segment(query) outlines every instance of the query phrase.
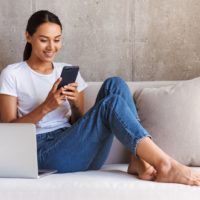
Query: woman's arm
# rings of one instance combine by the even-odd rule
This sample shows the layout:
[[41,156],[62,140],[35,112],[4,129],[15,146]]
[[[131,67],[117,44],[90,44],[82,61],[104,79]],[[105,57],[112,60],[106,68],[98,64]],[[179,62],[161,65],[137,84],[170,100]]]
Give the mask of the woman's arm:
[[38,106],[35,110],[23,117],[19,118],[18,119],[17,112],[17,97],[12,96],[8,95],[0,94],[0,105],[1,109],[0,112],[0,116],[1,122],[13,122],[30,123],[36,123],[41,119],[42,119],[45,114],[45,111],[42,105]]
[[31,112],[28,114],[24,116],[19,118],[17,115],[17,97],[12,96],[8,95],[0,94],[0,108],[1,106],[0,114],[0,118],[1,122],[12,122],[29,123],[33,123],[35,124],[43,118],[46,114],[59,107],[65,101],[66,97],[66,96],[63,92],[63,87],[58,90],[57,89],[58,84],[60,83],[61,79],[58,79],[54,84],[45,101]]

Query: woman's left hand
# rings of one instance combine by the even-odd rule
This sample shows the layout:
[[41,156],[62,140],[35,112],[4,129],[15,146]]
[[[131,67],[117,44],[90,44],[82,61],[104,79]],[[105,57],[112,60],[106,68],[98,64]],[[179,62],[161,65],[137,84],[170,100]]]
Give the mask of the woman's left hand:
[[66,100],[68,100],[70,104],[72,112],[72,114],[70,118],[70,122],[73,124],[75,122],[81,117],[82,117],[83,113],[83,92],[80,92],[80,94],[77,90],[78,84],[76,83],[71,83],[71,84],[64,86],[64,91],[62,92],[64,95]]
[[68,101],[69,101],[72,106],[78,107],[79,105],[78,91],[77,90],[78,84],[76,83],[71,83],[71,84],[64,86],[64,90],[66,91],[62,92],[65,96]]

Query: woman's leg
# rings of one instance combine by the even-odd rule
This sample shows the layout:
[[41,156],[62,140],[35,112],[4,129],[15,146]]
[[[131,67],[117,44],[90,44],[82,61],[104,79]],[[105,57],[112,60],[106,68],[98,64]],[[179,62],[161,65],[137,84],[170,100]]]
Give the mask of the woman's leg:
[[[114,133],[118,139],[133,153],[135,152],[136,144],[143,138],[149,136],[148,132],[142,127],[132,112],[124,99],[118,95],[109,95],[99,101],[90,111],[85,114],[83,118],[76,122],[73,126],[62,132],[55,134],[53,139],[46,141],[42,144],[38,141],[41,144],[38,148],[39,166],[42,168],[47,168],[56,169],[60,172],[64,172],[77,171],[91,169],[91,165],[101,149],[103,144],[105,144],[105,141],[111,141]],[[98,169],[102,166],[108,154],[110,148],[111,142],[109,142],[109,145],[104,146],[105,151],[99,162]]]
[[[154,166],[157,172],[156,180],[163,182],[172,182],[193,185],[200,185],[200,175],[192,172],[189,168],[182,165],[171,158],[158,147],[153,142],[149,137],[148,139],[149,134],[140,124],[124,98],[119,95],[109,95],[97,102],[93,108],[82,118],[70,128],[62,132],[56,134],[52,134],[54,138],[44,142],[38,141],[39,146],[38,150],[39,164],[41,168],[47,168],[58,169],[59,172],[65,172],[87,170],[93,161],[106,140],[114,135],[134,154],[136,154],[145,161]],[[44,137],[48,138],[49,134],[45,134]],[[108,154],[109,149],[108,147],[107,152]]]
[[[100,89],[96,99],[96,103],[100,102],[99,101],[107,96],[111,95],[116,94],[122,97],[126,102],[132,112],[138,120],[139,122],[139,117],[136,108],[133,97],[125,81],[119,77],[112,77],[105,80]],[[141,179],[148,180],[152,180],[155,173],[155,169],[147,163],[134,155],[132,155],[128,170],[128,173],[133,174],[137,174]],[[104,141],[106,142],[102,146],[95,158],[90,166],[90,168],[94,169],[98,169],[103,158],[104,161],[106,159],[105,155],[107,155],[107,148],[104,147],[106,146],[110,146],[112,141],[108,140]]]
[[[200,174],[195,173],[191,171],[191,169],[179,163],[170,157],[165,153],[157,146],[153,142],[150,138],[146,137],[138,143],[136,155],[137,153],[137,157],[133,154],[131,158],[131,163],[130,161],[128,173],[132,173],[136,172],[140,178],[147,180],[151,180],[156,178],[157,181],[166,182],[173,182],[194,185],[200,185]],[[112,78],[105,81],[97,97],[97,103],[101,99],[108,95],[113,94],[117,94],[121,96],[126,102],[133,114],[138,118],[137,112],[134,104],[132,100],[132,97],[125,82],[121,79],[116,77],[117,78]]]
[[[133,101],[133,96],[132,96],[128,87],[128,86],[124,80],[119,77],[112,77],[107,79],[106,79],[102,85],[97,95],[97,97],[95,103],[96,104],[104,98],[111,95],[118,95],[124,99],[132,112],[138,120],[140,120],[139,119],[135,105]],[[107,158],[108,147],[112,147],[111,146],[113,139],[111,139],[113,138],[105,140],[94,159],[89,168],[93,169],[97,169],[101,166],[103,162],[101,162]]]
[[[104,82],[98,94],[96,99],[96,103],[107,96],[111,95],[116,94],[122,97],[126,102],[132,112],[139,121],[139,117],[137,111],[132,94],[131,93],[126,82],[119,77],[111,77],[104,81]],[[132,174],[136,174],[142,179],[146,180],[150,180],[154,179],[156,170],[151,165],[132,154],[129,165],[128,169],[128,173]],[[92,168],[96,166],[98,169],[100,159],[101,161],[105,154],[105,149],[103,144],[102,147],[91,165]],[[105,146],[109,145],[109,142],[105,141]]]

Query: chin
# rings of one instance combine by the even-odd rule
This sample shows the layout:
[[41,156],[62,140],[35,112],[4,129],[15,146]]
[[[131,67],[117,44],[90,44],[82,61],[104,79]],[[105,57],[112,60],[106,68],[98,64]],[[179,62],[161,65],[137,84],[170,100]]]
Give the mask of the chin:
[[45,58],[40,59],[44,62],[53,62],[54,61],[54,57],[48,58],[45,57]]

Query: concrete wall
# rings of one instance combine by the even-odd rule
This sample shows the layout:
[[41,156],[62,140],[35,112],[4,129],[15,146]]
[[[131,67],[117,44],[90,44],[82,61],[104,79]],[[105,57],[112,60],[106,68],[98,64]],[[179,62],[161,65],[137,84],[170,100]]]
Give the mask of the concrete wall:
[[21,61],[25,43],[24,36],[24,32],[28,18],[34,12],[41,9],[47,9],[58,15],[61,20],[64,27],[63,36],[63,48],[56,60],[80,65],[83,76],[88,81],[100,81],[109,76],[117,75],[122,77],[128,81],[135,80],[139,81],[144,80],[176,80],[193,78],[200,75],[200,17],[199,13],[200,9],[200,0],[94,0],[58,0],[54,1],[44,0],[19,0],[15,1],[11,0],[4,1],[0,0],[0,69],[11,63]]

